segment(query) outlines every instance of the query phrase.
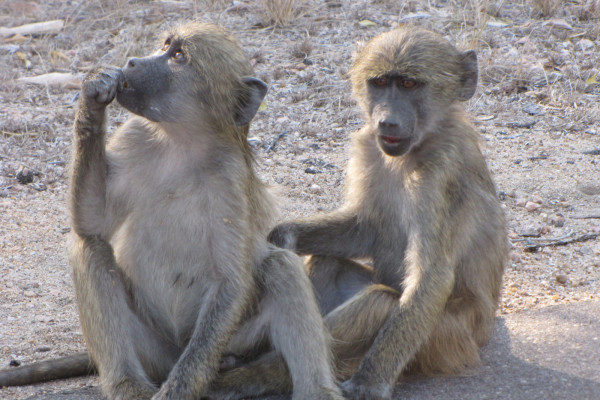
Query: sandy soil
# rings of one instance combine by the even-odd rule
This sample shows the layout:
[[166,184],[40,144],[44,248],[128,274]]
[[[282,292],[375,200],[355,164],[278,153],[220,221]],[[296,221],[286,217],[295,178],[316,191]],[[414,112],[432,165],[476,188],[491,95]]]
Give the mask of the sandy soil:
[[[481,80],[477,95],[465,105],[482,137],[483,148],[505,209],[513,248],[506,274],[500,314],[557,304],[598,298],[600,283],[600,145],[600,86],[596,81],[600,66],[600,5],[598,1],[564,1],[553,9],[551,0],[495,1],[297,1],[293,17],[281,27],[274,27],[260,1],[119,1],[83,2],[10,0],[0,3],[0,26],[9,27],[52,19],[63,19],[66,27],[56,35],[0,38],[0,368],[15,360],[25,363],[84,350],[66,255],[69,226],[66,198],[72,121],[76,106],[77,89],[26,85],[16,79],[51,72],[69,72],[81,77],[95,65],[123,65],[128,57],[143,55],[157,48],[157,35],[168,25],[194,19],[219,23],[233,31],[256,63],[256,75],[270,84],[265,109],[257,115],[250,134],[262,178],[280,190],[284,219],[332,210],[341,204],[349,134],[361,125],[361,115],[351,96],[346,74],[354,51],[359,43],[401,24],[417,24],[442,33],[462,48],[478,50]],[[94,382],[94,377],[32,387],[0,389],[0,398],[19,399],[56,388],[77,387]],[[111,127],[121,124],[129,115],[115,105],[110,107]],[[525,252],[526,246],[580,238],[569,245],[542,247],[536,252]],[[29,174],[33,174],[31,183],[21,184]]]

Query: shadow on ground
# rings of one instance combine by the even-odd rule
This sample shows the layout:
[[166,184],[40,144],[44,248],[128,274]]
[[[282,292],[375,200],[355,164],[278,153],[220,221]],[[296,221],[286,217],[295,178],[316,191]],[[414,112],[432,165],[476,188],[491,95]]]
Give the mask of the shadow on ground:
[[[491,341],[482,351],[482,363],[480,367],[462,376],[431,378],[415,378],[403,381],[396,390],[394,399],[461,400],[485,400],[489,399],[516,400],[559,399],[600,400],[600,302],[588,301],[527,311],[498,318],[494,335]],[[103,400],[94,386],[77,390],[31,397],[27,400]]]

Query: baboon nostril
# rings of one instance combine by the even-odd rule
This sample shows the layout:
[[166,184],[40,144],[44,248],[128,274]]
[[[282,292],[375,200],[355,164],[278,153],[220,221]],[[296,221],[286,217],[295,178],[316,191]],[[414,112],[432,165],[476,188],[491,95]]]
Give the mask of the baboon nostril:
[[137,65],[136,64],[133,59],[130,59],[128,62],[128,66],[129,68],[133,68]]
[[388,121],[384,120],[380,120],[382,121],[379,121],[379,126],[383,128],[396,128],[398,127],[398,123]]

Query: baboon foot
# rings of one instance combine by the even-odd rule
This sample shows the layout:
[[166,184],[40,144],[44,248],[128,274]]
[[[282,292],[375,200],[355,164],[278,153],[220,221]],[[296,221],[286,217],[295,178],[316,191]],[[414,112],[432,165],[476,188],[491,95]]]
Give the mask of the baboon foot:
[[128,379],[121,382],[116,385],[108,390],[108,398],[112,400],[144,400],[151,399],[156,391],[156,389],[150,386],[141,383],[133,382]]
[[347,398],[353,400],[391,400],[392,389],[389,385],[380,383],[368,385],[369,384],[360,384],[354,383],[351,379],[341,384],[342,391]]

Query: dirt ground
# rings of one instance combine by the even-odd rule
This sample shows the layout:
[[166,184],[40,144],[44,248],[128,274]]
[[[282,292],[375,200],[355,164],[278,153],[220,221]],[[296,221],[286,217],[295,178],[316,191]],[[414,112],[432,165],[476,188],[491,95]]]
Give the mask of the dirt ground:
[[[123,65],[128,57],[144,55],[158,48],[157,35],[167,26],[191,19],[218,23],[233,31],[255,63],[256,75],[270,85],[264,108],[254,120],[249,139],[257,155],[257,167],[262,178],[280,191],[283,219],[332,210],[341,204],[350,133],[362,125],[361,114],[351,96],[347,76],[353,53],[360,43],[402,24],[417,24],[441,33],[462,48],[478,51],[481,80],[477,94],[465,105],[481,135],[483,148],[505,209],[513,248],[505,276],[501,314],[600,297],[600,78],[600,1],[506,0],[455,1],[329,0],[279,1],[275,9],[267,8],[269,0],[222,1],[31,1],[9,0],[0,3],[0,28],[56,19],[65,20],[64,28],[55,35],[0,37],[0,369],[15,361],[26,363],[84,350],[66,255],[69,224],[66,200],[72,122],[77,104],[77,86],[27,85],[17,79],[53,72],[71,73],[80,78],[97,65]],[[31,387],[0,389],[0,398],[19,399],[59,388],[80,387],[96,381],[93,377]],[[129,116],[116,105],[110,107],[110,126],[114,128]],[[536,252],[525,251],[532,245],[539,245]]]

